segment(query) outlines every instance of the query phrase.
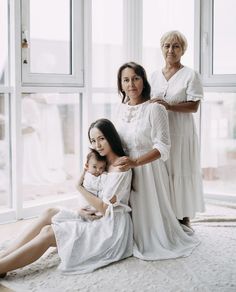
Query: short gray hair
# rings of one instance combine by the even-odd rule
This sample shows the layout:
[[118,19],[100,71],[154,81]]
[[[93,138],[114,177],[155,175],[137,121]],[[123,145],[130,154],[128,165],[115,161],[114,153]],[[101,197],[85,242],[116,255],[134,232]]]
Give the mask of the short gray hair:
[[186,37],[179,31],[177,30],[171,30],[173,31],[169,31],[163,34],[160,40],[160,44],[162,48],[164,44],[167,40],[171,40],[176,39],[180,44],[182,48],[184,54],[186,50],[188,45]]

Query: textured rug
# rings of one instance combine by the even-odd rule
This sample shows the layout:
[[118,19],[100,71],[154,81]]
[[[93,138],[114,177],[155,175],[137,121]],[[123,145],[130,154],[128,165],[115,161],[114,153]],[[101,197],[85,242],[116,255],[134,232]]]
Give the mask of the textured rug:
[[78,275],[62,275],[57,269],[60,260],[54,250],[47,253],[40,259],[32,265],[8,274],[6,278],[0,281],[1,284],[17,292],[39,291],[50,292],[69,292],[80,291],[87,292],[91,291],[102,292],[110,291],[129,292],[134,292],[138,291],[143,292],[186,292],[196,291],[203,292],[236,292],[236,209],[233,207],[208,205],[206,213],[200,215],[194,220],[193,227],[201,243],[189,257],[172,260],[156,261],[142,261],[132,257],[100,269],[90,274]]

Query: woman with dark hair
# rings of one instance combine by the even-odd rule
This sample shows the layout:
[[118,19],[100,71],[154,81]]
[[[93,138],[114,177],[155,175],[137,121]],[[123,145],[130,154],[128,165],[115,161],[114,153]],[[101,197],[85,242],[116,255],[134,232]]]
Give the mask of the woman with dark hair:
[[146,72],[143,67],[134,62],[124,63],[120,68],[119,67],[117,81],[118,91],[122,96],[122,103],[124,103],[128,101],[129,99],[129,97],[123,89],[122,86],[122,73],[124,69],[129,68],[134,70],[136,75],[136,79],[137,79],[141,78],[143,83],[142,96],[143,100],[145,101],[150,100],[151,87],[150,86],[149,81],[148,83]]
[[117,159],[116,164],[123,170],[133,168],[134,174],[133,188],[131,192],[130,202],[132,210],[132,218],[134,230],[134,256],[146,260],[154,260],[174,258],[182,256],[188,256],[199,243],[197,239],[193,236],[188,236],[193,232],[186,226],[181,227],[173,212],[170,203],[170,187],[168,173],[164,161],[169,157],[170,143],[169,129],[167,112],[164,106],[157,103],[150,103],[150,88],[144,68],[140,65],[132,61],[121,66],[118,72],[118,88],[119,92],[122,97],[122,102],[118,109],[117,120],[115,125],[121,138],[124,149],[129,156],[124,156]]
[[24,234],[14,245],[10,247],[1,255],[0,264],[0,275],[4,277],[7,272],[27,265],[33,262],[43,255],[46,250],[50,247],[57,247],[58,253],[61,260],[59,267],[60,270],[66,273],[86,273],[119,260],[123,259],[132,255],[133,245],[133,232],[131,219],[129,213],[131,210],[128,204],[131,186],[132,174],[131,170],[126,171],[122,171],[115,164],[119,157],[125,155],[118,133],[112,123],[106,119],[102,119],[95,122],[90,126],[88,135],[92,148],[97,151],[100,155],[107,157],[107,178],[106,183],[100,197],[95,196],[86,190],[83,186],[83,174],[78,183],[78,189],[84,197],[102,216],[97,216],[89,211],[84,210],[75,212],[68,210],[53,209],[48,211],[35,223],[33,227]]

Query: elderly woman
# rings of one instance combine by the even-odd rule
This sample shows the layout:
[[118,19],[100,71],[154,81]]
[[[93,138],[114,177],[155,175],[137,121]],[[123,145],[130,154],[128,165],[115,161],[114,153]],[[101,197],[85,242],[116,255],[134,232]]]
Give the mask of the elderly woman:
[[172,186],[171,204],[176,216],[182,224],[190,226],[190,218],[194,218],[196,211],[203,212],[204,208],[202,181],[200,167],[199,149],[197,133],[192,113],[197,112],[200,101],[203,97],[203,90],[199,74],[192,69],[185,66],[181,63],[181,59],[187,48],[187,41],[184,35],[178,31],[169,31],[162,36],[160,42],[162,53],[165,60],[165,66],[160,70],[153,73],[151,77],[152,96],[152,100],[164,105],[168,111],[171,145],[170,156],[166,163]]

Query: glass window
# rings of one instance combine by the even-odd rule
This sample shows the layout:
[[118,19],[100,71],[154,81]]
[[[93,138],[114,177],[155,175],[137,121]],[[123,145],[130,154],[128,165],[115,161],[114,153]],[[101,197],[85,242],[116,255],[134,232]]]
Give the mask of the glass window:
[[8,16],[7,6],[7,2],[9,1],[3,0],[1,1],[0,2],[0,53],[1,51],[0,56],[0,85],[3,85],[7,83],[6,77],[8,65],[8,19],[7,14]]
[[122,0],[97,0],[92,2],[92,87],[116,87],[116,74],[118,69],[123,61],[123,9]]
[[170,30],[179,30],[186,36],[188,43],[188,47],[182,59],[182,63],[189,67],[193,67],[194,57],[194,0],[168,0],[164,1],[160,0],[145,0],[143,3],[143,64],[148,74],[148,75],[159,68],[163,66],[163,59],[160,46],[160,37],[166,32]]
[[0,94],[0,210],[7,207],[10,207],[10,187],[9,189],[10,183],[9,160],[9,151],[10,147],[9,140],[9,123],[8,116],[9,118],[8,101],[8,97],[10,97],[6,94]]
[[[30,46],[30,72],[35,73],[48,73],[67,74],[71,74],[71,68],[70,64],[71,56],[71,21],[70,17],[71,13],[71,5],[69,0],[49,0],[51,1],[43,0],[40,1],[36,0],[30,0],[30,21],[29,42],[28,46]],[[23,34],[23,43],[24,41],[24,37],[28,40],[27,29]]]
[[213,74],[236,74],[236,60],[235,56],[236,46],[236,27],[235,23],[236,15],[236,4],[235,0],[214,0],[214,18],[213,41]]
[[38,84],[53,84],[63,86],[70,84],[77,86],[83,86],[83,66],[84,54],[83,50],[84,44],[83,39],[84,23],[83,12],[84,14],[83,0],[44,0],[40,1],[34,0],[21,0],[21,34],[22,48],[21,52],[22,60],[22,75],[23,85]]
[[80,109],[79,96],[76,94],[50,94],[24,94],[22,101],[22,129],[23,151],[23,178],[22,176],[23,184],[24,203],[38,203],[50,199],[55,199],[68,198],[68,195],[74,195],[76,190],[75,187],[79,175],[81,159],[80,136],[81,131],[80,124]]
[[236,172],[236,93],[226,93],[222,92],[216,93],[205,92],[205,99],[202,103],[201,110],[201,155],[205,193],[218,194],[236,194],[236,186],[235,182]]
[[97,119],[102,118],[114,119],[115,111],[116,108],[121,99],[119,99],[118,94],[110,93],[94,93],[92,98],[93,112],[93,121]]

